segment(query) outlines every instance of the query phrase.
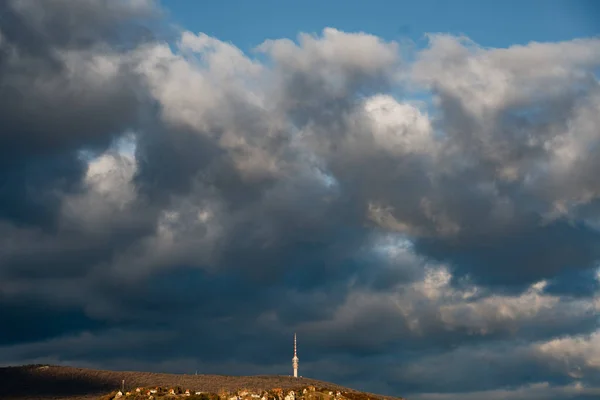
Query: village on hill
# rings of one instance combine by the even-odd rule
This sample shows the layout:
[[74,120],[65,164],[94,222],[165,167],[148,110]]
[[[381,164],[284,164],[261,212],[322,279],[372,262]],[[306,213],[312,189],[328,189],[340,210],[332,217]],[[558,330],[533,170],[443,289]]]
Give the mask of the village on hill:
[[138,387],[131,391],[119,391],[113,392],[103,397],[102,400],[143,400],[166,399],[183,398],[187,400],[373,400],[369,396],[361,393],[333,391],[326,388],[317,388],[314,386],[308,386],[294,390],[284,390],[281,388],[275,388],[268,390],[252,390],[242,389],[235,392],[228,392],[223,390],[218,393],[214,393],[190,390],[180,387],[157,387],[148,388]]

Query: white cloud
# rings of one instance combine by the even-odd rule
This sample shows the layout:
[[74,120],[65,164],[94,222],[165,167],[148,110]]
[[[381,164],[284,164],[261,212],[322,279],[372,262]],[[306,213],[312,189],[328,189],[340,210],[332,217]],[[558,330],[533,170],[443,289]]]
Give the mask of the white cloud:
[[536,348],[543,356],[550,360],[557,362],[563,361],[571,368],[576,366],[580,368],[589,368],[600,372],[600,330],[589,335],[583,336],[562,337],[537,345]]
[[388,95],[377,95],[367,99],[364,106],[374,125],[373,134],[376,145],[393,154],[399,156],[406,153],[435,153],[438,145],[432,135],[432,127],[427,114],[423,114],[418,108],[411,104],[398,102],[392,97]]
[[137,168],[136,160],[132,156],[115,153],[105,153],[90,162],[84,181],[86,189],[83,193],[68,196],[63,203],[63,214],[65,222],[77,225],[81,224],[97,229],[101,226],[112,223],[114,214],[126,212],[136,199],[137,195],[135,186],[132,181]]
[[[333,332],[366,329],[364,323],[379,313],[387,316],[387,340],[395,340],[396,335],[418,338],[458,331],[470,336],[486,337],[496,335],[503,337],[518,337],[528,330],[551,331],[563,331],[573,324],[600,317],[599,296],[588,298],[571,298],[545,293],[547,282],[541,281],[533,284],[520,294],[497,294],[490,289],[463,281],[457,288],[450,269],[444,265],[434,264],[414,253],[412,246],[405,246],[401,242],[393,252],[390,248],[391,244],[387,243],[385,253],[392,261],[398,258],[401,262],[393,264],[394,268],[408,270],[421,269],[425,272],[418,279],[408,282],[400,282],[388,289],[374,292],[367,288],[352,290],[346,300],[338,309],[331,320],[309,323],[302,328],[311,331],[324,331]],[[581,354],[587,353],[591,358],[594,353],[581,348]],[[369,338],[365,338],[365,345],[369,346]],[[576,341],[581,347],[583,342]]]
[[308,74],[317,74],[326,77],[325,81],[331,86],[335,93],[339,93],[345,87],[352,75],[361,74],[374,76],[383,73],[389,72],[399,60],[397,44],[393,42],[387,43],[375,36],[364,33],[348,33],[339,31],[333,28],[325,28],[321,37],[304,34],[299,35],[297,44],[288,39],[268,40],[260,45],[257,49],[269,54],[273,60],[285,70],[298,71]]
[[512,46],[506,49],[484,49],[468,39],[446,35],[430,35],[430,47],[420,53],[419,59],[413,68],[413,75],[415,79],[432,87],[437,91],[457,97],[472,116],[488,121],[498,113],[512,106],[525,106],[546,98],[555,98],[564,94],[576,83],[590,80],[589,69],[600,64],[600,39],[580,39],[566,42],[552,43],[538,43],[534,42],[524,46]]

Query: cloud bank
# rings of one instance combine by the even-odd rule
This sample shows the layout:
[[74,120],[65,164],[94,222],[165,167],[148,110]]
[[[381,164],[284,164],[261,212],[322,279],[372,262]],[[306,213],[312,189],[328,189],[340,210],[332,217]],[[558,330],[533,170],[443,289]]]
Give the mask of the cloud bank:
[[343,32],[333,28],[258,44],[250,55],[213,36],[171,28],[159,7],[149,0],[124,1],[48,0],[41,9],[35,1],[15,0],[0,4],[0,287],[0,345],[4,364],[43,362],[119,369],[240,374],[289,373],[291,336],[298,331],[302,374],[362,389],[422,399],[589,399],[599,396],[600,232],[600,167],[595,152],[600,141],[600,40],[596,38],[489,49],[462,37],[431,33],[426,47],[403,60],[401,45],[363,32]]

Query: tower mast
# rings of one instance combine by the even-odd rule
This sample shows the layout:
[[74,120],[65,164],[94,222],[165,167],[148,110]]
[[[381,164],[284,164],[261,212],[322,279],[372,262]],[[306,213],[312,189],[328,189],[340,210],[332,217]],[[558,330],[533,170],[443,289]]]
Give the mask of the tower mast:
[[298,376],[298,365],[299,359],[297,356],[297,347],[296,332],[294,335],[294,356],[292,360],[294,376],[296,379]]

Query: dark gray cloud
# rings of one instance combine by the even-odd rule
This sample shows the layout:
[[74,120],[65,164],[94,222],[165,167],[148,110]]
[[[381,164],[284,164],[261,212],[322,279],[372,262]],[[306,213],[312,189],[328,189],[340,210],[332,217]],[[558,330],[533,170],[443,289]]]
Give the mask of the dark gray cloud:
[[101,144],[134,122],[138,103],[136,82],[125,59],[127,54],[111,44],[133,18],[150,13],[150,7],[135,7],[124,2],[83,2],[51,1],[42,9],[33,1],[9,1],[2,4],[2,37],[0,69],[2,76],[2,119],[3,133],[1,137],[4,161],[9,156],[18,157],[30,154],[54,152],[82,146]]
[[42,8],[34,1],[7,1],[0,4],[0,99],[0,124],[2,128],[0,135],[0,206],[2,217],[17,224],[26,223],[45,227],[56,226],[61,194],[77,192],[86,168],[75,152],[82,148],[101,150],[106,148],[110,141],[128,127],[135,125],[143,91],[126,60],[126,53],[116,45],[141,40],[130,32],[134,20],[140,17],[151,17],[153,6],[140,1],[137,6],[126,2],[50,1]]
[[[318,35],[301,34],[297,40],[271,40],[257,47],[269,63],[253,60],[232,45],[200,33],[179,32],[167,43],[160,9],[150,1],[47,1],[42,8],[30,1],[10,1],[0,5],[0,325],[10,327],[0,335],[0,359],[7,363],[46,362],[107,368],[239,374],[288,373],[290,336],[298,331],[302,374],[368,390],[421,398],[584,398],[597,395],[599,298],[598,167],[594,151],[600,130],[598,81],[594,72],[600,65],[600,43],[596,38],[489,50],[454,36],[433,36],[412,65],[401,60],[399,45],[364,33],[347,33],[328,28]],[[416,86],[431,93],[432,101],[420,102],[399,98]]]

